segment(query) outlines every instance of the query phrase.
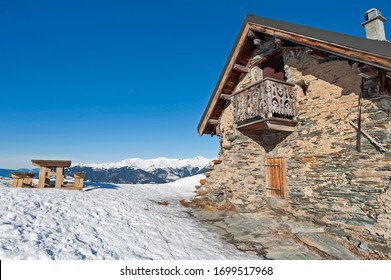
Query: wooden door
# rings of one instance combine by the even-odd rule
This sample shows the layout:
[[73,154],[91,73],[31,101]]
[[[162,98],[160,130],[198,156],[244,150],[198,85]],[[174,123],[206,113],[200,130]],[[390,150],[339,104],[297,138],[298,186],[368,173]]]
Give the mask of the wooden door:
[[267,193],[267,197],[286,198],[286,193],[285,170],[285,159],[282,157],[269,157],[271,158],[266,158],[266,162],[265,167],[266,165]]

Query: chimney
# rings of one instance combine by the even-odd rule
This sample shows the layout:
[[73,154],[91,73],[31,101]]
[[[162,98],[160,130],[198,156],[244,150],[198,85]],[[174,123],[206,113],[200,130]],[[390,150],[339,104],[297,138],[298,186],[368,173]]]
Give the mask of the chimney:
[[384,22],[386,21],[386,18],[382,16],[379,10],[374,8],[366,12],[364,16],[365,18],[365,22],[364,22],[360,25],[364,26],[366,33],[366,38],[369,39],[375,40],[386,41],[384,26]]

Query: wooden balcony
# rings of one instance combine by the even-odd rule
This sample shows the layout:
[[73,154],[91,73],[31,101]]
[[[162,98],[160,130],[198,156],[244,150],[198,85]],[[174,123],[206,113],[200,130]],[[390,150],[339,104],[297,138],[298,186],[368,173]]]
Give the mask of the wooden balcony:
[[271,130],[293,132],[294,128],[297,123],[295,115],[295,108],[293,90],[293,84],[270,78],[266,78],[253,84],[252,84],[245,88],[234,93],[231,98],[233,106],[233,118],[238,130]]

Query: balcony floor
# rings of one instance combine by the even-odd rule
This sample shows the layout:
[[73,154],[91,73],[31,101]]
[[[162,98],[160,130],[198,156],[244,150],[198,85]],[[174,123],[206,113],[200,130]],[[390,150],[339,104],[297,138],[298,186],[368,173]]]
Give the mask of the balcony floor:
[[293,132],[297,123],[297,121],[290,119],[281,118],[275,117],[271,117],[273,118],[262,119],[239,125],[237,127],[238,130],[253,130],[257,131],[266,130],[273,130],[278,131]]

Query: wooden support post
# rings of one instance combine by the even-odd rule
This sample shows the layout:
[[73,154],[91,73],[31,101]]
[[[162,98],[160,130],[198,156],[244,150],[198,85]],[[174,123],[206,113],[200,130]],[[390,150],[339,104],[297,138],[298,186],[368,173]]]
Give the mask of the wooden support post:
[[18,186],[18,178],[17,178],[13,176],[12,175],[13,180],[12,183],[12,187],[15,188]]
[[51,168],[47,167],[46,168],[45,182],[44,186],[50,186],[50,177],[49,173],[51,172]]
[[40,188],[44,188],[46,180],[46,167],[42,166],[41,165],[39,172],[39,179],[37,187]]
[[56,176],[55,187],[57,188],[61,188],[63,184],[64,178],[64,167],[57,167],[56,170]]

